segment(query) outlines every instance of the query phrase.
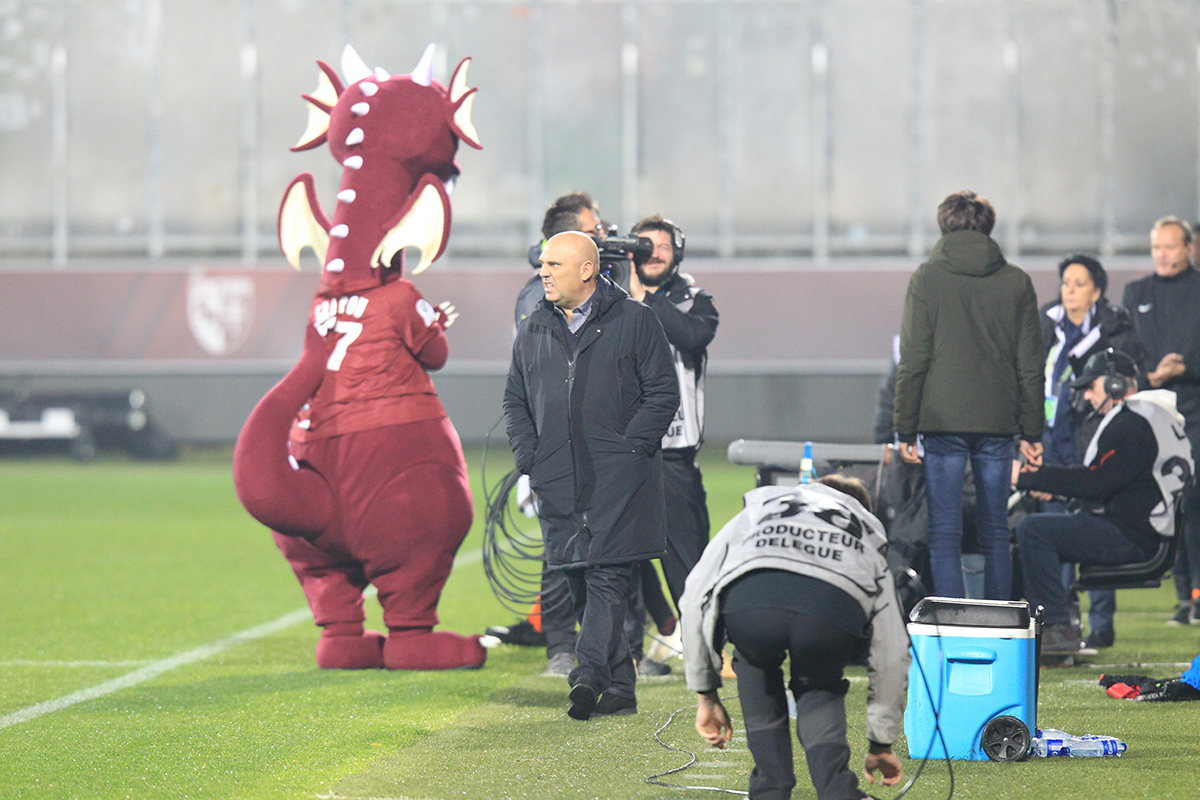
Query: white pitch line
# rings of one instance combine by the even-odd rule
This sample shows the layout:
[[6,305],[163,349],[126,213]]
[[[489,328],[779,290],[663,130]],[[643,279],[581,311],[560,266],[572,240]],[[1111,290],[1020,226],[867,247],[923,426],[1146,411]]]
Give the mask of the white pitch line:
[[[56,699],[39,703],[0,717],[0,729],[31,720],[43,715],[65,709],[77,704],[102,697],[145,682],[173,669],[207,659],[238,645],[260,639],[312,618],[310,610],[306,607],[288,613],[276,619],[168,658],[157,661],[112,680],[78,691]],[[456,557],[454,568],[474,563],[482,559],[482,551],[475,551]]]
[[310,611],[306,608],[291,612],[271,622],[251,628],[233,635],[153,663],[112,680],[67,695],[53,700],[43,702],[0,717],[0,729],[31,720],[42,715],[61,710],[80,703],[99,698],[142,683],[178,667],[204,660],[240,644],[262,638],[291,626],[311,616]]
[[12,660],[10,661],[0,661],[0,667],[21,667],[25,666],[40,667],[70,667],[74,668],[89,667],[119,667],[138,666],[152,663],[147,660],[105,661],[101,660],[95,661],[58,661]]

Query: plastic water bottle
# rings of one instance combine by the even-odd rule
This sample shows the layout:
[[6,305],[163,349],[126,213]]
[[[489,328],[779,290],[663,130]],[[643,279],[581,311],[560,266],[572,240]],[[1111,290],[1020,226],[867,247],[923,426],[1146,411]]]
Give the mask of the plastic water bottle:
[[1065,756],[1074,757],[1091,757],[1120,756],[1126,749],[1126,744],[1121,740],[1108,736],[1087,735],[1076,737],[1059,730],[1047,729],[1038,731],[1038,736],[1033,740],[1034,752],[1041,757]]
[[803,457],[802,457],[799,477],[800,483],[805,484],[810,483],[816,477],[813,466],[812,449],[812,441],[805,442]]

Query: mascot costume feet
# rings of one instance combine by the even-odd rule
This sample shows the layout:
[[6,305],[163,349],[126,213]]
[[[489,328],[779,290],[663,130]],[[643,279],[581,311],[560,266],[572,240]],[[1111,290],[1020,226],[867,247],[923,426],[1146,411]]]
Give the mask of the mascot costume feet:
[[[279,212],[280,247],[296,269],[302,249],[310,246],[324,265],[298,364],[256,405],[239,438],[234,454],[234,481],[239,498],[251,516],[273,530],[274,540],[297,576],[321,633],[315,658],[320,668],[432,670],[481,667],[487,656],[477,637],[432,630],[438,621],[436,607],[457,551],[472,522],[473,508],[461,446],[427,373],[443,367],[449,351],[444,331],[457,315],[447,303],[434,308],[403,275],[403,248],[419,249],[418,274],[443,252],[450,227],[449,193],[459,172],[454,158],[459,140],[480,148],[470,115],[476,89],[466,87],[467,58],[457,66],[448,89],[432,79],[433,45],[408,77],[369,69],[348,45],[342,55],[342,78],[323,61],[318,89],[305,97],[310,105],[308,129],[293,150],[306,150],[326,143],[344,170],[332,222],[317,202],[312,174],[304,172],[289,184]],[[364,589],[375,586],[388,633],[364,630]]]

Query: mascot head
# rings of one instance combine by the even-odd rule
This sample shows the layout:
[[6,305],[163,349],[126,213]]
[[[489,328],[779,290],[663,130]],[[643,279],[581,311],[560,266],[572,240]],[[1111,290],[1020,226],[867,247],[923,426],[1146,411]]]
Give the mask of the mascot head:
[[308,150],[325,143],[344,170],[332,221],[321,210],[310,173],[303,173],[289,184],[279,211],[280,248],[297,269],[302,248],[311,246],[323,263],[323,284],[327,289],[351,291],[378,284],[389,267],[399,273],[402,249],[412,246],[421,252],[414,274],[423,270],[443,252],[450,231],[450,194],[459,171],[454,159],[459,140],[481,149],[470,114],[477,89],[466,87],[466,74],[470,59],[464,59],[456,68],[448,88],[432,79],[434,48],[431,43],[411,75],[393,75],[379,67],[371,71],[349,44],[342,53],[341,77],[325,62],[317,61],[321,71],[317,90],[304,96],[310,107],[307,129],[292,151]]

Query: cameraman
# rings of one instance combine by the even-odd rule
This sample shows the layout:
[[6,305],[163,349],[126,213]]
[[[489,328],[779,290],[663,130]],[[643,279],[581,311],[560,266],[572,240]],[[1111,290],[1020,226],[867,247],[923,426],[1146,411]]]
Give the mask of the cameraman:
[[599,243],[605,239],[607,234],[599,216],[599,207],[587,192],[575,192],[560,197],[546,210],[541,229],[543,240],[530,248],[528,259],[535,273],[522,289],[518,297],[515,310],[515,323],[518,327],[524,319],[528,317],[544,297],[542,281],[539,272],[541,268],[540,255],[547,240],[558,233],[570,231],[579,231],[587,234]]
[[632,235],[649,239],[655,247],[646,259],[635,258],[635,269],[630,278],[630,295],[653,309],[666,333],[680,386],[680,406],[662,443],[665,495],[667,511],[667,550],[662,562],[667,585],[678,608],[688,574],[699,560],[709,540],[710,526],[701,471],[694,460],[703,440],[705,374],[708,344],[713,340],[718,326],[718,312],[710,294],[696,286],[691,276],[678,271],[684,256],[685,237],[681,229],[669,220],[655,214],[642,220],[632,228]]

